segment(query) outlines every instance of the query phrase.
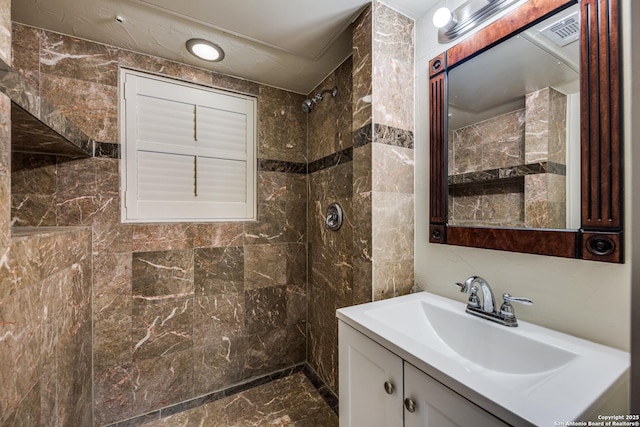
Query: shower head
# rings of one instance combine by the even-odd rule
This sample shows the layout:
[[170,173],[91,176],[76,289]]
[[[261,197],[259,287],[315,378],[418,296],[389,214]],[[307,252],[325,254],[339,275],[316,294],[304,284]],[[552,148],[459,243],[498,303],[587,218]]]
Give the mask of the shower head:
[[305,113],[309,113],[311,112],[314,105],[314,101],[311,99],[305,99],[302,104],[302,108]]
[[310,113],[315,105],[316,104],[323,99],[323,97],[326,93],[330,93],[332,97],[336,97],[337,93],[337,87],[330,89],[325,89],[315,95],[313,98],[305,99],[302,104],[302,108],[305,113]]

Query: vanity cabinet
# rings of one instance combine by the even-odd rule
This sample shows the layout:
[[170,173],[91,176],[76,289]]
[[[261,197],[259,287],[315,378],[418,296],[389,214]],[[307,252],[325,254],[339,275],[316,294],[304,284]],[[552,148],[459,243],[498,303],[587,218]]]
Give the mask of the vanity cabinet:
[[402,425],[403,411],[403,363],[402,359],[359,332],[339,321],[339,384],[340,406],[340,427],[375,427],[398,426]]
[[382,346],[341,321],[339,325],[339,369],[340,427],[378,426],[383,427],[396,426],[417,427],[421,426],[440,427],[469,426],[485,427],[508,426],[502,421],[440,383]]

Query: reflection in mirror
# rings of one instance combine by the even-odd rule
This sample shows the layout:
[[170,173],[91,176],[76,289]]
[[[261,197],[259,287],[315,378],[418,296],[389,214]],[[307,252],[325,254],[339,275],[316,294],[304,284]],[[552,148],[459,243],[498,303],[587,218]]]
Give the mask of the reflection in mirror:
[[580,136],[579,15],[578,6],[574,5],[449,70],[448,78],[448,221],[449,225],[566,229],[580,229]]

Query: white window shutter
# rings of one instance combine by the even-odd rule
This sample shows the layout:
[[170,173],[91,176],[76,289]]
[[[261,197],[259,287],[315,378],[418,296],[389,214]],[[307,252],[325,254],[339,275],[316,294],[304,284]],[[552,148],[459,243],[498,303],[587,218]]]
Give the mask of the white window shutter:
[[256,103],[255,98],[208,89],[185,83],[180,83],[123,69],[122,80],[125,84],[122,97],[123,143],[123,183],[127,200],[123,206],[123,222],[243,220],[255,219],[256,209],[256,128]]

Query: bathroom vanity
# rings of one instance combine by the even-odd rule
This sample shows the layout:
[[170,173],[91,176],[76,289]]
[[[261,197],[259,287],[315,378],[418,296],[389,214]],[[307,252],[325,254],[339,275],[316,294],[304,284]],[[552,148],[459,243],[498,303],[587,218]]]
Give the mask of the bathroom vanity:
[[628,374],[630,363],[628,353],[524,322],[514,329],[465,313],[465,304],[425,292],[337,310],[339,322],[339,365],[340,423],[341,427],[356,426],[540,426],[571,421],[596,420],[598,415],[621,415],[627,413]]

